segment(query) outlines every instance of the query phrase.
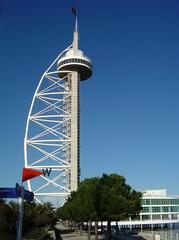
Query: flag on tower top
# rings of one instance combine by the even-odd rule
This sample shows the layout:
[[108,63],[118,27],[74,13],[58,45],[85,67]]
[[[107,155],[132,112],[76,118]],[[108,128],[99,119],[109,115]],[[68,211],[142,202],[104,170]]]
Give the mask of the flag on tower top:
[[75,7],[71,7],[73,8],[71,9],[73,14],[76,16],[77,16],[77,11]]
[[31,169],[27,168],[23,168],[22,179],[23,182],[33,178],[35,177],[43,174],[43,172],[38,171]]

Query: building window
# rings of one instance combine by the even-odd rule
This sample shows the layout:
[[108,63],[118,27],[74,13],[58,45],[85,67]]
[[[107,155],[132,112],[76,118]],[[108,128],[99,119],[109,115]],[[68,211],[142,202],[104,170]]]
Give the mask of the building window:
[[169,215],[167,214],[163,214],[162,217],[163,220],[169,220]]
[[142,205],[179,205],[179,199],[156,199],[152,198],[154,199],[142,199]]
[[163,207],[162,208],[162,212],[170,212],[169,207],[165,206]]
[[152,219],[154,220],[158,220],[161,219],[160,215],[152,215]]
[[150,215],[143,215],[142,218],[142,220],[150,220]]
[[152,212],[160,212],[160,207],[152,207]]
[[177,214],[173,214],[171,218],[174,220],[177,220],[178,218]]
[[171,212],[179,212],[179,206],[171,206]]
[[142,210],[143,214],[144,213],[150,212],[150,211],[149,207],[143,207]]
[[79,63],[84,64],[90,67],[91,68],[92,68],[91,64],[89,62],[82,59],[68,59],[66,60],[62,60],[64,61],[60,62],[59,66],[61,66],[68,63]]
[[142,199],[142,205],[150,205],[150,199]]

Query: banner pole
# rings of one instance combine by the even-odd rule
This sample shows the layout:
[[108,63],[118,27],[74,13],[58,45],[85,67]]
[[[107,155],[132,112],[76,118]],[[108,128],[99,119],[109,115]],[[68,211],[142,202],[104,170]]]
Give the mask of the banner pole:
[[24,201],[24,192],[23,181],[21,184],[21,190],[19,200],[19,216],[18,223],[17,236],[17,240],[22,240],[22,233],[23,221],[23,217]]

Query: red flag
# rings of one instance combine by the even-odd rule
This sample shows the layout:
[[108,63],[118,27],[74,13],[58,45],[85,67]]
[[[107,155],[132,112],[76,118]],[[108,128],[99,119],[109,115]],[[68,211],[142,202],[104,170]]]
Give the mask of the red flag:
[[31,179],[35,177],[43,174],[43,172],[38,171],[31,169],[27,168],[23,168],[22,180],[23,182],[27,180]]
[[72,7],[72,13],[76,16],[77,16],[77,12],[76,8]]

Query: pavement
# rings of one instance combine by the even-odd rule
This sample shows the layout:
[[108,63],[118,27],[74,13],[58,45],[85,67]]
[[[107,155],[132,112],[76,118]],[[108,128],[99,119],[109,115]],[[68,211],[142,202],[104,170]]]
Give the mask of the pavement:
[[[77,233],[71,232],[73,233],[61,234],[61,239],[64,240],[88,240],[88,236],[87,233],[85,233],[83,232],[81,237],[79,233]],[[106,239],[104,236],[100,235],[98,237],[99,240]],[[95,236],[93,235],[91,235],[91,240],[95,240]]]
[[[56,226],[56,230],[54,235],[54,239],[57,240],[88,240],[88,233],[86,231],[82,231],[82,235],[81,236],[79,230],[77,233],[69,229],[64,227],[63,225],[59,224]],[[118,235],[114,234],[113,237],[113,239],[118,240],[116,239],[125,240],[141,240],[141,237],[139,236],[135,236],[127,234],[126,233],[120,232],[120,234]],[[99,240],[105,240],[107,239],[104,234],[99,234],[98,237]],[[95,240],[95,236],[93,233],[91,236],[91,240]]]
[[[59,223],[56,227],[56,230],[54,235],[54,239],[57,240],[88,240],[88,233],[85,231],[81,231],[82,235],[80,235],[80,231],[75,232],[75,231],[72,230],[67,228],[60,224]],[[98,239],[100,240],[104,240],[106,239],[104,235],[98,235]],[[91,240],[95,240],[95,235],[91,234]]]

